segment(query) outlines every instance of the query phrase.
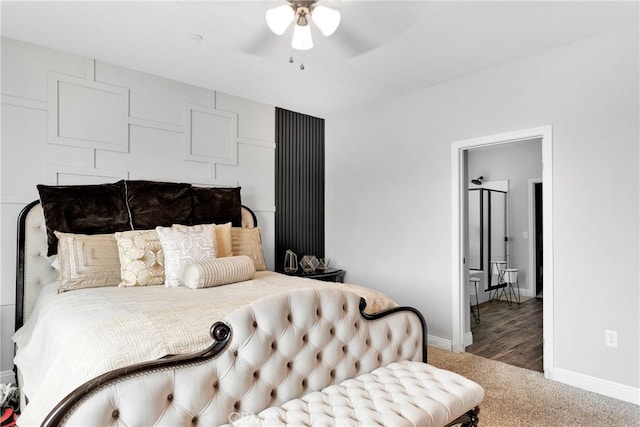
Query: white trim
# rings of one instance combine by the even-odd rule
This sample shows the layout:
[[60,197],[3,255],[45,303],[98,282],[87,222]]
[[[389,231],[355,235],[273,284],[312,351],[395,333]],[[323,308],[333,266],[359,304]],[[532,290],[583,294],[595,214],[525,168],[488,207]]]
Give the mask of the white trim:
[[554,380],[559,382],[585,390],[635,404],[640,406],[640,388],[636,388],[622,384],[578,373],[560,368],[555,368],[554,373]]
[[65,175],[81,177],[117,179],[129,179],[129,175],[128,171],[116,170],[100,169],[53,164],[46,164],[47,178],[48,182],[54,185],[68,185],[69,183],[60,179],[61,175]]
[[472,332],[468,332],[464,334],[464,345],[465,347],[473,344],[473,336]]
[[129,124],[134,126],[143,127],[161,130],[177,133],[183,134],[185,129],[184,125],[180,125],[166,122],[161,122],[142,118],[136,117],[129,117]]
[[443,338],[431,335],[428,335],[427,340],[427,344],[434,347],[448,351],[451,351],[452,346],[451,345],[451,341]]
[[[238,114],[226,111],[193,104],[185,104],[185,118],[184,159],[189,160],[209,162],[217,164],[238,165]],[[194,152],[194,141],[195,135],[193,134],[194,124],[194,112],[213,118],[219,122],[225,124],[224,135],[220,135],[217,144],[222,145],[224,149],[229,150],[229,156],[199,154]],[[211,145],[211,141],[205,141],[207,145]]]
[[276,146],[275,142],[270,141],[266,141],[252,138],[242,137],[238,137],[238,143],[241,144],[248,145],[275,150]]
[[[129,89],[122,87],[53,72],[48,72],[48,143],[75,147],[106,150],[106,151],[129,152],[129,112],[130,96]],[[84,132],[62,135],[60,131],[60,110],[62,106],[60,93],[62,84],[82,89],[86,94],[92,92],[107,94],[117,99],[118,107],[109,113],[112,127],[116,129],[118,135],[105,138],[101,135],[89,135]],[[83,130],[87,129],[86,124],[82,124]],[[82,102],[90,102],[86,97]],[[101,105],[94,105],[97,110]]]
[[543,335],[544,373],[546,378],[554,380],[553,321],[553,221],[552,213],[553,203],[552,192],[553,188],[552,177],[552,125],[452,142],[451,147],[451,181],[452,251],[451,257],[452,261],[452,352],[464,352],[464,312],[463,301],[461,297],[465,284],[465,269],[462,261],[464,254],[464,233],[462,229],[463,221],[461,208],[464,204],[462,187],[464,170],[464,151],[470,148],[495,145],[538,138],[542,138],[543,188],[543,223],[545,238],[543,242],[544,294]]
[[20,107],[31,109],[44,111],[48,111],[48,102],[44,101],[13,96],[11,95],[1,94],[1,100],[2,104],[10,105]]

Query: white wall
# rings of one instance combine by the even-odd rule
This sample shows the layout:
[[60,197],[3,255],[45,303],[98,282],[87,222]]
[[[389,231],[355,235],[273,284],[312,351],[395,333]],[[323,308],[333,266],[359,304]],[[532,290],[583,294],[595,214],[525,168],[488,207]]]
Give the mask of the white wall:
[[15,264],[16,216],[25,204],[38,198],[36,184],[75,184],[113,182],[121,178],[189,182],[200,185],[241,186],[242,203],[255,210],[262,233],[267,268],[272,268],[274,255],[275,165],[275,107],[146,74],[85,58],[2,38],[2,67],[1,232],[0,317],[2,324],[0,331],[0,380],[8,381],[13,364],[13,346],[12,341],[15,306]]
[[[532,286],[529,282],[529,238],[523,237],[523,231],[528,233],[529,211],[528,191],[529,179],[542,177],[542,148],[540,139],[521,142],[517,142],[473,149],[469,150],[467,160],[467,168],[470,179],[483,176],[486,181],[498,181],[507,180],[509,188],[508,195],[509,223],[509,268],[518,268],[518,282],[522,296],[535,296],[535,282]],[[483,292],[479,289],[479,301],[483,302],[489,300],[489,292]],[[482,289],[484,289],[488,275],[482,275]]]
[[[565,383],[569,377],[607,389],[619,388],[640,404],[640,397],[639,174],[639,34],[637,26],[616,31],[484,71],[353,112],[326,119],[326,255],[347,271],[347,280],[386,291],[402,304],[414,305],[425,313],[431,338],[445,342],[452,337],[451,292],[451,238],[451,142],[548,125],[553,125],[554,323],[554,372],[562,372]],[[618,330],[619,348],[604,347],[604,330]]]

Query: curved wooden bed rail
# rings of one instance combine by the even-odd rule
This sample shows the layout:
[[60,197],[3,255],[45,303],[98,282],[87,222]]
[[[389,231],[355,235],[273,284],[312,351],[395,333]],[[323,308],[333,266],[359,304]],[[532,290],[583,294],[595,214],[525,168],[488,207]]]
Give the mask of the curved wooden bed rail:
[[124,378],[159,369],[169,369],[196,363],[200,363],[215,357],[225,349],[231,339],[232,334],[231,327],[222,320],[212,325],[209,333],[215,341],[211,346],[201,352],[194,354],[168,356],[161,359],[129,366],[108,372],[89,381],[76,389],[59,402],[43,421],[42,426],[59,426],[65,418],[66,414],[84,398],[101,387]]
[[365,313],[366,303],[365,299],[361,298],[359,307],[360,313],[365,320],[372,321],[392,314],[396,312],[407,311],[414,313],[420,321],[422,328],[422,361],[427,364],[427,341],[428,337],[426,320],[420,311],[413,307],[403,306],[394,307],[377,313],[371,314]]
[[[42,423],[42,427],[56,427],[62,424],[70,411],[80,404],[84,398],[106,386],[144,373],[181,368],[187,368],[192,365],[199,364],[220,356],[227,347],[233,336],[232,326],[223,321],[218,321],[209,329],[214,342],[210,347],[199,353],[182,355],[169,356],[153,361],[145,362],[111,371],[101,375],[89,381],[77,388],[63,399],[48,415]],[[360,297],[358,310],[362,319],[368,322],[373,322],[400,312],[409,312],[416,316],[422,328],[422,346],[421,351],[423,362],[427,362],[427,326],[425,318],[420,311],[412,307],[404,306],[395,307],[373,314],[365,314],[366,300]],[[463,416],[465,421],[471,421],[468,413]]]

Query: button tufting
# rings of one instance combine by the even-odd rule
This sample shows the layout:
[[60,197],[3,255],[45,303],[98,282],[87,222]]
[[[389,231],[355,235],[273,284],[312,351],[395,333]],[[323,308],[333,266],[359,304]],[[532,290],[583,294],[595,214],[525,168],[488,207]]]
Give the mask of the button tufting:
[[234,404],[234,408],[236,411],[240,409],[241,405],[240,401],[236,401]]
[[238,352],[236,349],[233,353],[233,356],[236,357],[238,356]]
[[270,393],[271,398],[274,399],[275,399],[277,395],[277,391],[274,389],[272,389]]
[[347,346],[345,345],[341,347],[343,348],[342,349],[343,353],[346,353],[347,351]]
[[174,397],[172,393],[171,393],[167,396],[167,400],[171,402],[172,400],[173,402]]
[[287,316],[287,321],[290,322],[292,321],[292,317],[290,312]]
[[319,317],[320,317],[320,313],[321,313],[319,308],[317,308],[316,311],[316,316]]
[[198,420],[199,421],[197,416],[194,416],[191,421],[192,424],[198,424]]
[[257,379],[258,377],[259,379],[260,374],[259,376],[259,371],[256,371],[253,373],[253,377]]
[[306,388],[307,386],[307,380],[306,378],[302,380],[301,384],[303,388]]
[[329,332],[331,336],[334,336],[335,334],[335,329],[332,327],[331,327]]
[[115,409],[112,413],[112,418],[116,419],[119,418],[119,410]]
[[218,381],[215,381],[213,384],[213,389],[216,390],[220,387],[219,386]]
[[368,337],[365,341],[366,346],[370,346],[370,340]]
[[277,345],[276,341],[273,341],[271,344],[271,349],[273,350],[277,349]]
[[292,363],[290,360],[286,365],[289,370],[293,369],[292,368]]
[[257,326],[257,322],[254,320],[252,324],[252,325],[255,329]]
[[323,360],[322,359],[322,354],[320,351],[318,354],[317,352],[316,359],[319,361]]
[[307,334],[304,334],[302,338],[302,340],[305,344],[307,342],[308,338]]
[[335,370],[331,370],[330,372],[330,376],[333,380],[335,378],[336,374],[335,375]]

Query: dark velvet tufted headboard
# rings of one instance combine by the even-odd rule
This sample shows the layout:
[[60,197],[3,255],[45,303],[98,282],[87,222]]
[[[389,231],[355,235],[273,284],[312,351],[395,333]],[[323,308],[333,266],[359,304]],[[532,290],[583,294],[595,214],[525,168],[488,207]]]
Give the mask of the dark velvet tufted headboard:
[[[229,188],[215,187],[195,187],[188,184],[167,183],[151,181],[120,181],[113,184],[69,186],[37,186],[42,199],[30,203],[19,213],[18,220],[16,282],[16,306],[15,329],[20,328],[31,313],[38,294],[43,286],[57,279],[58,272],[50,265],[56,252],[55,243],[51,238],[52,232],[56,230],[88,234],[108,233],[117,231],[109,221],[111,216],[122,230],[141,229],[180,222],[191,224],[232,222],[236,226],[251,228],[258,227],[255,212],[240,203],[240,187]],[[106,207],[96,202],[97,198],[107,198]],[[181,221],[175,221],[171,213],[176,213]],[[181,203],[181,208],[175,205]]]

